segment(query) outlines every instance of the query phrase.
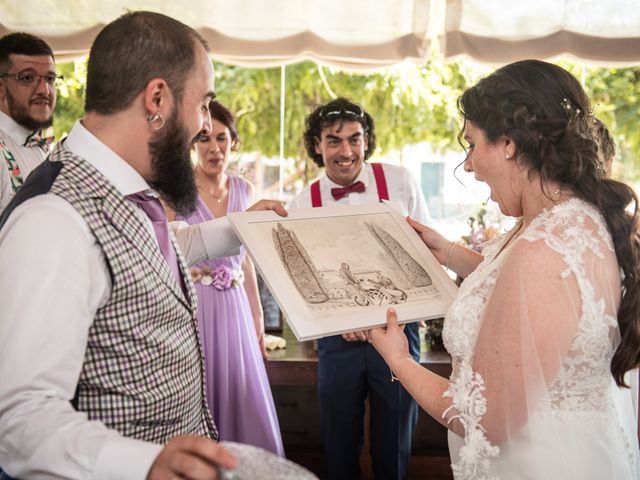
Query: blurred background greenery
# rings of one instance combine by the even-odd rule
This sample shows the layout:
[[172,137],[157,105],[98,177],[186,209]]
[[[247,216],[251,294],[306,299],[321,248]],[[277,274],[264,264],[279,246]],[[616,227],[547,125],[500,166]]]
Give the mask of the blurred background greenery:
[[[366,74],[349,72],[308,61],[287,65],[285,72],[285,108],[284,157],[297,159],[297,170],[306,180],[317,175],[316,166],[307,159],[301,137],[306,115],[317,105],[337,96],[345,96],[362,104],[375,117],[380,155],[407,145],[427,141],[436,153],[460,149],[456,136],[462,125],[456,107],[456,100],[464,89],[493,68],[467,61],[449,62],[434,57],[422,65],[407,63]],[[243,152],[258,152],[265,157],[278,156],[280,146],[280,114],[281,68],[257,69],[215,63],[216,79],[215,87],[219,100],[236,113]],[[608,125],[617,143],[618,151],[613,175],[631,181],[640,181],[640,129],[637,122],[640,117],[640,68],[603,68],[562,61],[561,65],[568,69],[581,80],[593,102],[593,113]],[[57,65],[65,80],[59,91],[54,130],[58,140],[69,131],[76,119],[82,117],[86,74],[86,58]]]

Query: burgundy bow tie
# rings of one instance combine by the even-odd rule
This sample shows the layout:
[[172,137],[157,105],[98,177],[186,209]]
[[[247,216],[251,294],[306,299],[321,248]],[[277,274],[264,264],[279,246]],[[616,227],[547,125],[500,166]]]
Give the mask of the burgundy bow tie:
[[334,199],[338,200],[352,192],[360,193],[365,191],[365,186],[362,181],[358,181],[346,187],[331,188],[331,193]]

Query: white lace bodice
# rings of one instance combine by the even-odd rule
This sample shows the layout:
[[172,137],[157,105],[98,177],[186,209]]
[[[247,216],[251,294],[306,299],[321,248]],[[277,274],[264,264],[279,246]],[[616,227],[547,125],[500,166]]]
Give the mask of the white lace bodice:
[[[492,294],[499,274],[514,245],[520,242],[544,242],[545,246],[560,255],[566,268],[561,274],[562,279],[571,277],[578,286],[580,310],[576,327],[568,349],[563,355],[557,375],[547,383],[547,389],[534,406],[529,405],[529,418],[541,416],[568,421],[581,413],[590,413],[583,418],[602,418],[614,425],[618,423],[612,398],[613,381],[610,371],[611,359],[619,342],[619,335],[615,313],[617,306],[605,299],[593,282],[597,275],[589,266],[594,262],[585,262],[586,258],[612,262],[615,258],[612,241],[603,218],[594,207],[580,200],[572,199],[543,212],[529,225],[519,238],[504,246],[505,239],[487,245],[484,251],[485,259],[462,284],[457,297],[445,318],[443,334],[444,343],[452,358],[453,369],[449,387],[444,395],[451,398],[452,406],[445,414],[448,418],[457,418],[465,428],[464,443],[457,458],[452,458],[452,467],[456,478],[495,478],[492,466],[504,452],[488,440],[482,424],[483,416],[488,412],[484,379],[474,368],[474,355],[486,305]],[[623,441],[623,431],[618,428],[620,444],[632,448],[628,441]],[[634,462],[637,455],[629,451],[629,458]],[[518,431],[509,433],[516,437]]]

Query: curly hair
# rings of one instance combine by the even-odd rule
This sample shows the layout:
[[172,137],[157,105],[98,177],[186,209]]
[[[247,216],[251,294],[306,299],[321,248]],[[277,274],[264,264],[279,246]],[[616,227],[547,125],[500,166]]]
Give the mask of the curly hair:
[[[624,385],[624,373],[640,365],[640,247],[638,201],[636,194],[628,185],[609,178],[590,111],[589,99],[575,77],[561,67],[537,60],[525,60],[504,66],[465,91],[458,101],[458,107],[465,120],[482,129],[491,143],[505,135],[516,144],[517,160],[527,167],[531,178],[537,176],[543,188],[550,181],[565,185],[574,191],[576,196],[598,208],[606,221],[614,243],[617,259],[624,276],[622,287],[623,296],[618,313],[618,322],[622,338],[611,362],[611,371],[617,385]],[[629,204],[633,204],[633,212],[625,210]]]
[[209,110],[211,117],[226,126],[229,130],[231,138],[231,147],[232,151],[236,151],[239,149],[240,139],[236,125],[234,116],[229,109],[216,100],[211,100],[209,104]]
[[615,142],[606,125],[601,120],[596,117],[593,117],[593,122],[594,134],[598,142],[599,150],[608,169],[610,170],[610,165],[616,154],[616,147]]
[[305,122],[306,126],[303,136],[305,147],[310,158],[320,167],[324,167],[324,162],[321,155],[315,152],[315,148],[320,138],[323,129],[330,127],[339,122],[352,121],[358,121],[362,126],[364,133],[368,138],[368,146],[364,156],[365,161],[371,156],[376,146],[375,124],[373,119],[370,114],[363,109],[360,105],[353,103],[345,98],[340,97],[323,105],[317,106],[313,112],[307,117]]

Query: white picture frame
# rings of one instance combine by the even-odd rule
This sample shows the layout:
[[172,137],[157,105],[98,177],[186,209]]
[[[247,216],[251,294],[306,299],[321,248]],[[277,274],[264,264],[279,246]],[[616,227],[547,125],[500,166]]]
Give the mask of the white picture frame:
[[396,309],[400,323],[443,317],[457,292],[457,287],[417,234],[400,214],[388,205],[379,203],[370,205],[345,206],[289,210],[289,217],[281,217],[271,211],[228,213],[228,219],[279,305],[296,338],[301,341],[386,325],[386,309],[391,305]]

